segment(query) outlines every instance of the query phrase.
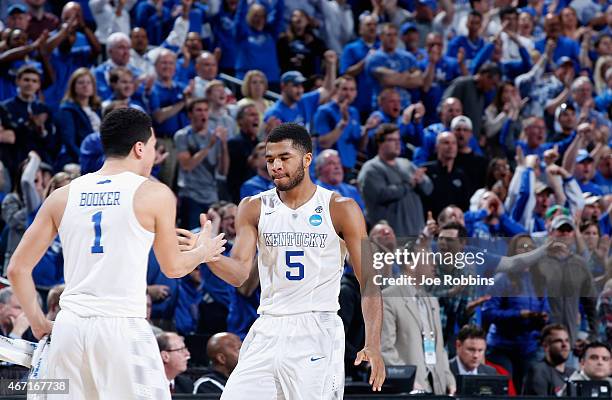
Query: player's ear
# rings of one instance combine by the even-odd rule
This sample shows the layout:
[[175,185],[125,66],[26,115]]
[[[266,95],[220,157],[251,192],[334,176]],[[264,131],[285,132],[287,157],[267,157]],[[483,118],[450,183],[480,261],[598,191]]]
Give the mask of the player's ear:
[[139,158],[139,159],[143,157],[145,148],[145,144],[143,142],[139,141],[133,145],[133,150],[136,157]]
[[308,152],[309,153],[305,153],[303,157],[303,163],[306,169],[308,169],[310,166],[312,162],[313,158],[312,153]]

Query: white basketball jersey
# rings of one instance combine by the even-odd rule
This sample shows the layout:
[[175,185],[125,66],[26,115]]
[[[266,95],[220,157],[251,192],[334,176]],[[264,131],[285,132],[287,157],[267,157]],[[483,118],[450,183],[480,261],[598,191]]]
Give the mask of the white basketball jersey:
[[105,176],[90,174],[80,177],[70,183],[68,200],[59,229],[59,233],[64,255],[64,272],[66,287],[60,299],[60,307],[83,317],[97,316],[146,318],[146,277],[148,257],[155,234],[144,229],[138,221],[134,211],[133,200],[135,192],[147,178],[126,171],[117,175]]
[[261,198],[261,208],[258,227],[258,265],[261,288],[259,314],[284,315],[316,311],[326,311],[335,312],[339,309],[338,298],[346,253],[344,241],[338,236],[334,228],[330,214],[329,207],[333,192],[318,186],[314,196],[307,202],[295,210],[286,206],[277,195],[276,188],[261,193],[256,196]]

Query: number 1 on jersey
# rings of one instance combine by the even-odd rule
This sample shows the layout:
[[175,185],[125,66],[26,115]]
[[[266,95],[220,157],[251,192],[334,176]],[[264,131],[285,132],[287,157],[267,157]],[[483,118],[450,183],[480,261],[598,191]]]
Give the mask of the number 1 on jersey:
[[93,247],[92,245],[91,249],[91,253],[96,254],[104,253],[103,247],[101,244],[101,238],[102,232],[101,232],[102,210],[92,215],[92,221],[94,224],[94,231],[95,235]]
[[292,274],[292,271],[286,271],[286,278],[289,280],[302,280],[304,277],[304,265],[300,262],[292,262],[290,257],[304,256],[304,251],[286,251],[286,263],[287,267],[292,269],[297,267],[297,274]]

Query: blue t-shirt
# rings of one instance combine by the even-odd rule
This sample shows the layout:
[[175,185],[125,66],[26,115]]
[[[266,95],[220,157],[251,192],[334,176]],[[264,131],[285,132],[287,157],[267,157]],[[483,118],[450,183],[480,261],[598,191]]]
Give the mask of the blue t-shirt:
[[[403,72],[418,68],[416,58],[411,54],[404,50],[396,50],[391,53],[387,53],[380,49],[366,60],[366,70],[371,79],[373,90],[372,105],[376,105],[376,99],[382,88],[374,73],[377,68],[384,67],[397,72]],[[402,109],[411,104],[412,99],[409,90],[401,87],[394,87],[400,95]]]
[[592,181],[593,182],[598,185],[598,186],[602,191],[605,195],[610,194],[612,194],[612,178],[606,178],[598,171],[596,171],[595,175]]
[[[349,107],[349,113],[350,117],[349,122],[332,148],[338,150],[342,165],[347,168],[352,168],[356,165],[359,144],[361,137],[361,130],[359,113],[355,107]],[[320,136],[327,134],[333,130],[342,117],[339,105],[334,100],[319,107],[315,115],[314,131]]]
[[[361,38],[346,45],[344,48],[340,58],[340,74],[345,74],[349,67],[363,60],[372,48],[376,49],[380,47],[380,42],[377,40],[373,45],[369,45]],[[369,113],[372,107],[372,87],[369,76],[364,68],[356,77],[357,87],[357,96],[353,104],[360,112]]]
[[272,181],[264,178],[259,175],[255,175],[255,176],[251,178],[244,182],[240,189],[240,199],[242,199],[249,196],[253,196],[260,193],[275,187]]
[[153,251],[150,250],[147,271],[147,285],[153,285],[155,284],[168,286],[169,290],[169,294],[165,299],[153,303],[152,306],[151,317],[155,318],[172,319],[174,314],[179,294],[179,280],[166,277],[166,275],[162,273],[159,263],[156,258]]
[[[443,93],[454,79],[461,75],[459,65],[456,59],[448,56],[442,56],[435,67],[434,78],[429,91],[422,96],[422,101],[426,111],[425,118],[425,124],[428,125],[431,123],[438,121],[437,111],[438,105],[442,98]],[[418,63],[420,70],[425,71],[429,63],[428,57],[427,57]]]
[[248,298],[239,293],[237,288],[232,287],[229,289],[230,297],[230,304],[227,317],[227,331],[235,334],[240,337],[241,340],[244,340],[251,326],[258,317],[257,310],[260,303],[260,290],[259,286]]
[[465,54],[465,61],[469,66],[469,62],[473,59],[481,48],[485,45],[484,39],[479,37],[475,43],[471,41],[467,36],[457,36],[449,42],[446,55],[450,57],[457,58],[459,48],[464,48]]
[[584,183],[578,182],[579,186],[583,193],[585,193],[589,192],[593,195],[599,196],[603,196],[604,194],[602,190],[599,186],[599,185],[591,181]]
[[315,182],[318,185],[324,188],[335,192],[339,194],[344,197],[350,198],[356,201],[362,210],[365,210],[365,205],[361,196],[358,189],[354,186],[343,182],[338,185],[332,185],[324,183],[317,179]]
[[[156,81],[153,86],[149,99],[149,103],[151,112],[154,112],[162,108],[173,105],[184,100],[183,92],[184,88],[182,84],[176,82],[170,87],[162,86],[159,81]],[[160,124],[154,121],[153,126],[156,134],[160,137],[173,137],[176,132],[189,124],[188,118],[183,111],[181,111]]]
[[273,116],[277,118],[284,123],[293,122],[303,126],[308,130],[310,130],[310,124],[313,118],[319,104],[320,94],[319,90],[314,90],[303,95],[299,101],[290,106],[283,102],[282,99],[274,103],[264,114],[264,121],[268,121]]
[[[76,42],[69,53],[64,53],[56,48],[51,55],[51,64],[55,72],[55,79],[54,83],[44,90],[45,102],[54,112],[58,111],[61,100],[62,101],[70,77],[75,70],[81,67],[89,67],[91,64],[91,48],[89,45],[76,47]],[[83,35],[77,31],[77,35]]]
[[213,16],[210,23],[215,41],[215,47],[219,47],[221,50],[221,58],[219,62],[219,68],[234,69],[236,62],[236,55],[238,51],[235,34],[235,13],[231,14],[222,7],[217,15]]
[[[567,57],[571,58],[574,63],[574,67],[577,72],[579,71],[580,62],[579,61],[580,47],[578,42],[564,36],[560,36],[557,41],[557,44],[554,50],[553,55],[553,60],[555,63],[562,57]],[[543,54],[545,50],[546,44],[546,38],[535,42],[535,49]],[[550,67],[550,63],[547,69],[548,71]]]

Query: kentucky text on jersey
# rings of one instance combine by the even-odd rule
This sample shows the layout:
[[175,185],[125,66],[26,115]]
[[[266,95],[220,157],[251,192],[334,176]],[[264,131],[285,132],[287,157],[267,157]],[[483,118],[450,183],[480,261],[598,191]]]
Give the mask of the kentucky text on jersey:
[[83,207],[84,206],[88,207],[91,206],[109,206],[120,205],[120,194],[119,190],[114,192],[82,192],[80,195],[80,201],[79,206]]
[[263,233],[265,240],[265,245],[268,247],[282,247],[287,246],[294,247],[316,247],[325,248],[325,244],[328,234],[320,233],[294,232],[279,232],[275,233]]

